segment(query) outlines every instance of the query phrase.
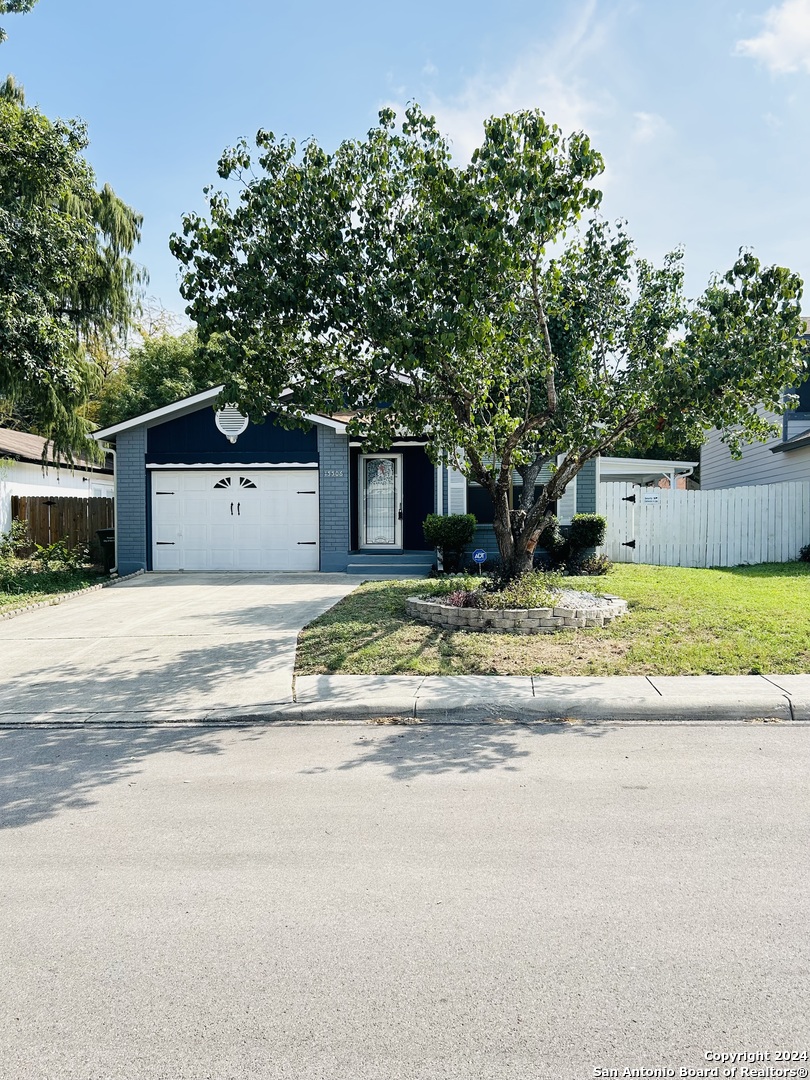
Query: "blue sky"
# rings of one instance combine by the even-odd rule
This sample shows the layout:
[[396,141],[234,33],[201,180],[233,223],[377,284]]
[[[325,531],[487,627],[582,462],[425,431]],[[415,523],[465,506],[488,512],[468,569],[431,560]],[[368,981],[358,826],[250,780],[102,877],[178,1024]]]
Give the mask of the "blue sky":
[[327,149],[368,130],[381,106],[415,100],[437,115],[461,162],[477,143],[485,116],[537,106],[565,130],[585,129],[606,158],[603,214],[627,219],[641,255],[656,260],[677,244],[686,247],[687,292],[699,294],[711,273],[730,267],[740,246],[750,246],[763,261],[791,266],[808,282],[805,310],[810,310],[810,246],[807,241],[810,128],[810,0],[677,0],[585,0],[561,4],[508,0],[499,4],[413,0],[407,5],[358,2],[298,4],[243,0],[227,5],[206,0],[140,0],[135,4],[100,0],[41,0],[30,15],[1,18],[10,40],[0,47],[0,66],[24,84],[28,100],[52,117],[81,117],[92,139],[88,154],[100,182],[107,182],[145,217],[143,241],[136,255],[150,273],[149,293],[174,313],[184,310],[168,238],[187,210],[204,210],[202,187],[216,179],[216,161],[225,147],[263,127],[301,139],[314,135]]

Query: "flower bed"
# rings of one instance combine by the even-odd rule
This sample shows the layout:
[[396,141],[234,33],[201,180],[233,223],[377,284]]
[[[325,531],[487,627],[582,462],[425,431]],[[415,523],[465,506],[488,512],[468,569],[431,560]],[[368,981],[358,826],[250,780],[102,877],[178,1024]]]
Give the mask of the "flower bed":
[[407,601],[407,614],[425,622],[453,630],[460,629],[482,632],[528,634],[548,634],[565,630],[603,627],[627,611],[627,601],[615,596],[595,596],[564,591],[559,597],[559,606],[516,609],[488,609],[456,606],[443,603],[439,600],[410,597]]

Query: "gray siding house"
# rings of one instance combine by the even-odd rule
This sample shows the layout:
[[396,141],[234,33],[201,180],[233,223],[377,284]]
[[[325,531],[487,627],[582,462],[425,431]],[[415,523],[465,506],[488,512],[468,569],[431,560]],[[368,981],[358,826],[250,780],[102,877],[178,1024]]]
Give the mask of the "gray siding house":
[[798,408],[779,417],[762,409],[761,415],[771,421],[781,424],[781,434],[770,441],[747,444],[743,449],[741,459],[732,459],[729,449],[721,440],[719,432],[711,431],[701,449],[701,487],[705,490],[731,487],[770,484],[792,481],[810,480],[810,383],[805,383],[798,391],[800,399]]
[[[354,572],[360,574],[389,573],[426,574],[436,557],[423,538],[422,523],[429,513],[475,513],[480,522],[475,543],[496,558],[491,506],[485,492],[456,471],[431,464],[423,440],[403,438],[383,453],[368,453],[360,440],[349,438],[345,419],[312,414],[309,430],[284,428],[272,414],[261,424],[249,423],[233,409],[214,411],[218,387],[96,432],[93,437],[114,451],[116,468],[116,526],[117,570],[122,576],[136,571]],[[561,523],[569,522],[574,512],[595,512],[599,462],[589,462],[567,490],[557,509]]]

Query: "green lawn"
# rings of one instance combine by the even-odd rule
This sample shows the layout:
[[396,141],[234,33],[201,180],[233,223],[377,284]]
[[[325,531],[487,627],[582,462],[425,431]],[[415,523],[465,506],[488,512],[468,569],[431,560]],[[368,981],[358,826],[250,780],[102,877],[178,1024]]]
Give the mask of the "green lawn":
[[24,607],[96,584],[106,580],[106,576],[91,568],[76,570],[48,571],[24,576],[17,576],[10,582],[0,580],[0,613],[16,608]]
[[298,640],[297,667],[298,674],[547,674],[568,675],[797,673],[810,671],[810,564],[798,562],[711,570],[621,564],[608,577],[571,579],[565,584],[627,598],[630,611],[607,628],[532,637],[442,630],[410,619],[405,614],[406,597],[431,592],[431,581],[368,582],[302,631]]

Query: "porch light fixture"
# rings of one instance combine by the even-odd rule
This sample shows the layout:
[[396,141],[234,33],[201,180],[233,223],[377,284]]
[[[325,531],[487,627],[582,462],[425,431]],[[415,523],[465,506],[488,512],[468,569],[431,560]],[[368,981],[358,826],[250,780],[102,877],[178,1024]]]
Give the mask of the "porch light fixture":
[[239,412],[235,406],[228,405],[216,412],[215,417],[215,423],[218,430],[225,435],[230,443],[235,444],[239,435],[245,431],[248,425],[248,418]]

